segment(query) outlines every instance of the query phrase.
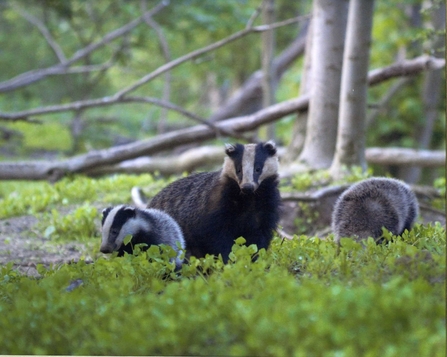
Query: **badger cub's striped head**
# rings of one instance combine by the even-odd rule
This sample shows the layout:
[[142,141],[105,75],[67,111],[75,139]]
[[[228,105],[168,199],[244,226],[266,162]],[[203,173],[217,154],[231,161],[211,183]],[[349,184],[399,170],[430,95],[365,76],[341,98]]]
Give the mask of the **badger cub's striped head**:
[[133,207],[122,205],[114,207],[109,207],[103,210],[102,215],[102,240],[100,250],[103,253],[111,253],[114,251],[118,251],[123,243],[126,236],[135,234],[139,230],[146,227],[141,226],[145,226],[145,222],[137,219],[136,214],[136,209]]
[[226,155],[222,171],[222,175],[230,178],[236,181],[240,188],[242,193],[247,194],[254,193],[265,178],[277,177],[278,173],[278,157],[275,143],[271,141],[264,143],[241,145],[243,144],[226,144]]

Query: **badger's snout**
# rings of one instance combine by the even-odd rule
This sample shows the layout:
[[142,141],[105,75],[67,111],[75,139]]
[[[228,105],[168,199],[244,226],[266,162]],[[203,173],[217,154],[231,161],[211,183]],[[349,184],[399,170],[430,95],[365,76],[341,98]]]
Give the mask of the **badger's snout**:
[[101,245],[100,250],[101,253],[108,254],[113,252],[114,250],[114,246],[109,244],[105,244],[107,245]]
[[246,183],[242,185],[241,184],[241,189],[242,193],[247,194],[252,194],[255,190],[255,185],[251,183]]

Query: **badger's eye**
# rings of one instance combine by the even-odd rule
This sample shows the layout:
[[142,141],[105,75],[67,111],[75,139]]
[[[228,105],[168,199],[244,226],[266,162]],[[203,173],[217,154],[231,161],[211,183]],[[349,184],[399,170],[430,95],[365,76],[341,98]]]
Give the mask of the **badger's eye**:
[[260,168],[259,166],[255,168],[255,172],[258,173],[260,173],[262,171],[261,166]]
[[114,228],[112,228],[110,232],[112,235],[118,235],[119,231],[118,229]]
[[236,173],[239,174],[240,174],[242,170],[241,171],[241,167],[237,167],[236,169]]

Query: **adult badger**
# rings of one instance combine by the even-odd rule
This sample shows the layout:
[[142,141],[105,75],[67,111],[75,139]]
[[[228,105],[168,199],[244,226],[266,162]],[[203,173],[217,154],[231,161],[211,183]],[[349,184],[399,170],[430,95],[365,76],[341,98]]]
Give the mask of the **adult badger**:
[[222,255],[223,261],[227,262],[234,240],[241,236],[245,238],[247,245],[256,244],[259,249],[268,247],[279,220],[280,195],[278,188],[278,160],[275,142],[269,141],[265,143],[226,145],[226,155],[222,169],[218,171],[198,173],[178,180],[169,185],[157,194],[149,203],[148,207],[160,209],[172,216],[179,224],[183,232],[186,242],[187,256],[203,257],[207,254]]
[[[101,253],[111,253],[118,250],[118,256],[123,256],[125,251],[130,254],[133,252],[133,246],[140,243],[145,243],[148,245],[141,250],[145,250],[151,245],[165,244],[170,246],[178,253],[175,261],[177,269],[181,267],[182,261],[180,258],[181,252],[178,246],[185,250],[185,245],[183,235],[179,226],[175,220],[166,213],[156,209],[141,209],[124,205],[120,205],[115,207],[109,207],[103,210],[102,217],[102,241],[100,249]],[[131,244],[124,245],[124,238],[129,235],[132,235]]]
[[376,177],[368,179],[355,184],[345,191],[338,199],[335,204],[332,219],[332,229],[335,235],[335,241],[339,242],[341,237],[352,237],[358,241],[371,237],[379,241],[382,234],[382,227],[384,227],[395,235],[401,235],[406,229],[410,230],[418,214],[419,209],[417,199],[407,184],[397,179],[385,178]]

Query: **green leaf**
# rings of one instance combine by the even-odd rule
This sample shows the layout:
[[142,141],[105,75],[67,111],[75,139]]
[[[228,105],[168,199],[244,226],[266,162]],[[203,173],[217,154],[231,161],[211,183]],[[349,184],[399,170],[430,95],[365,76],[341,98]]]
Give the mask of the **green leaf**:
[[129,234],[130,235],[126,235],[123,240],[124,245],[128,245],[131,241],[133,236]]

